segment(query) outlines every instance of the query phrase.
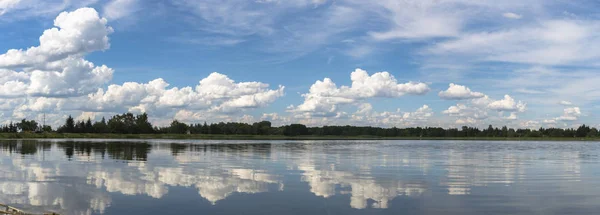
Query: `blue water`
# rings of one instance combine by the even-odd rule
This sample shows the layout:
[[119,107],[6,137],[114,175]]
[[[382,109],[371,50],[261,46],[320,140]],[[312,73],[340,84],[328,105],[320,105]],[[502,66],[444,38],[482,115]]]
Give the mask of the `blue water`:
[[54,212],[65,214],[347,214],[600,214],[600,143],[588,142],[415,141],[180,141],[158,140],[143,141],[107,140],[1,140],[0,145],[0,202],[21,208],[31,212]]

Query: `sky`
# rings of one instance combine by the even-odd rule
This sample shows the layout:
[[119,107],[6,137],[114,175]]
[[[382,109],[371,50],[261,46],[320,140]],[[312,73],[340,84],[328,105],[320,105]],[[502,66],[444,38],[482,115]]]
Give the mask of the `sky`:
[[466,126],[486,127],[490,125],[522,128],[599,126],[600,64],[600,2],[589,0],[572,1],[566,0],[384,0],[374,1],[352,0],[9,0],[0,0],[0,123],[32,119],[58,127],[69,114],[80,120],[96,120],[125,112],[148,113],[153,124],[166,125],[175,119],[189,123],[231,121],[242,122],[271,121],[275,125],[300,123],[312,126],[343,125],[394,127],[437,126],[448,128]]

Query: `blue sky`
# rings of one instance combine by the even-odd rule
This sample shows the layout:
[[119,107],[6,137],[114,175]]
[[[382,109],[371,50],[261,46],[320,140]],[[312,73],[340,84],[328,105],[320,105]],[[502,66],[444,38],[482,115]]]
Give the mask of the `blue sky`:
[[369,125],[390,127],[423,126],[455,127],[464,125],[483,126],[489,125],[520,127],[573,127],[583,123],[597,126],[597,98],[600,94],[597,75],[600,41],[600,22],[596,10],[600,4],[594,1],[534,0],[530,1],[416,0],[361,1],[357,0],[206,0],[202,1],[182,0],[160,1],[122,0],[102,1],[98,0],[72,1],[3,0],[0,4],[0,62],[0,122],[7,122],[27,118],[38,119],[45,113],[52,124],[60,124],[66,115],[95,119],[123,112],[148,112],[156,124],[164,124],[174,119],[190,122],[245,121],[271,120],[276,124],[301,123],[312,125],[336,124]]

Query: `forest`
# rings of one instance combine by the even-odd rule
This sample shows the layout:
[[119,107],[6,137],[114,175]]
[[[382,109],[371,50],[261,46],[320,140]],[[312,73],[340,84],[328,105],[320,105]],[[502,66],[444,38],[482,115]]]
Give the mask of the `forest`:
[[203,123],[189,124],[174,120],[167,126],[162,127],[152,126],[146,113],[135,115],[131,113],[126,113],[113,116],[107,120],[103,117],[99,122],[88,119],[84,121],[77,121],[69,115],[64,124],[54,130],[48,125],[40,125],[37,121],[24,119],[18,122],[0,126],[0,133],[7,133],[32,132],[39,133],[47,132],[68,133],[133,134],[195,134],[218,135],[273,135],[296,136],[334,136],[353,137],[362,136],[385,137],[437,137],[441,138],[448,137],[454,138],[471,137],[504,137],[508,138],[523,137],[535,138],[540,137],[566,138],[585,137],[591,138],[600,137],[598,129],[583,125],[576,128],[547,128],[531,129],[499,127],[488,126],[482,129],[474,127],[463,126],[459,128],[450,128],[432,127],[386,128],[366,126],[332,126],[310,127],[300,124],[293,124],[275,127],[268,121],[255,122],[251,124],[238,122]]

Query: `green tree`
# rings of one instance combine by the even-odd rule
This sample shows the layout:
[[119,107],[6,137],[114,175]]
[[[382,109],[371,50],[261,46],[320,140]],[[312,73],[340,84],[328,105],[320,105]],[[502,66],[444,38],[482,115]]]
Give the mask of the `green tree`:
[[271,127],[271,122],[267,121],[260,121],[262,122],[253,123],[252,127],[254,131],[254,134],[261,135],[268,135]]
[[576,133],[576,137],[585,137],[589,134],[591,130],[589,126],[587,126],[584,124],[579,127],[578,128],[575,133]]
[[289,136],[307,135],[309,134],[308,129],[305,125],[301,124],[292,124],[288,126],[285,126],[284,131],[284,135]]
[[35,131],[38,129],[38,124],[37,122],[33,120],[29,121],[25,119],[22,119],[20,123],[17,123],[16,127],[22,131],[26,131],[30,132]]
[[85,123],[84,129],[85,131],[83,132],[87,133],[91,133],[95,132],[93,130],[93,126],[92,122],[90,118],[89,117]]
[[65,125],[60,129],[59,130],[60,132],[69,133],[73,133],[75,130],[75,122],[71,115],[69,115],[65,122]]
[[178,120],[173,120],[168,130],[169,130],[169,133],[180,134],[185,134],[188,132],[189,128],[189,127],[187,124],[179,122]]
[[136,116],[136,126],[138,130],[138,133],[147,134],[154,133],[154,130],[152,125],[148,120],[148,115],[145,113]]
[[92,127],[93,127],[93,132],[96,133],[110,133],[110,131],[107,124],[106,119],[103,117],[100,122],[95,122]]

